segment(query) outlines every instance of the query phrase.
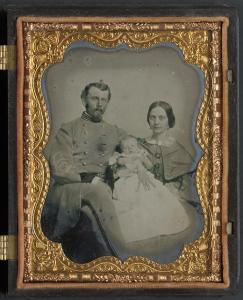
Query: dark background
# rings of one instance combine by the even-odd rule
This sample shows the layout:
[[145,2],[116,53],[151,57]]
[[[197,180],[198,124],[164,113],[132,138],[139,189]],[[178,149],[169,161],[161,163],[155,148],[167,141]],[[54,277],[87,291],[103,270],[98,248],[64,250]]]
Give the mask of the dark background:
[[[61,8],[76,9],[81,9],[87,12],[91,9],[101,9],[104,11],[115,11],[125,14],[132,10],[139,10],[147,9],[152,13],[159,10],[163,10],[168,13],[172,11],[176,8],[184,9],[184,14],[188,13],[197,8],[208,9],[208,13],[213,13],[222,8],[232,7],[237,9],[239,20],[239,49],[242,50],[243,34],[242,22],[243,14],[243,0],[214,1],[202,0],[173,0],[169,1],[163,0],[100,0],[86,0],[82,1],[74,0],[70,1],[61,0],[57,1],[53,0],[25,0],[21,1],[13,0],[6,1],[0,0],[0,34],[1,44],[7,44],[7,32],[6,27],[7,21],[6,14],[6,10],[10,8],[14,8],[18,10],[22,10],[22,14],[29,8],[37,11],[41,8],[47,8],[49,13],[54,14]],[[15,216],[14,212],[10,214],[10,218],[8,221],[8,200],[13,196],[15,187],[14,170],[15,161],[10,141],[8,149],[8,127],[14,128],[15,124],[15,120],[11,118],[11,114],[14,111],[8,103],[7,72],[0,71],[0,92],[1,97],[0,114],[1,142],[0,146],[1,152],[0,173],[1,177],[0,202],[0,234],[7,234],[8,230],[8,222],[14,223]],[[84,292],[78,291],[52,291],[44,290],[40,292],[26,292],[9,295],[8,298],[16,298],[27,299],[33,296],[40,299],[49,296],[53,299],[62,296],[64,300],[73,295],[91,299],[101,295],[103,299],[109,298],[124,299],[125,296],[130,299],[136,297],[139,299],[152,299],[159,297],[165,297],[166,299],[185,298],[189,297],[190,292],[184,292],[180,295],[175,295],[173,291],[169,292],[149,291],[107,291],[104,293],[101,291],[88,291]],[[243,299],[243,280],[240,279],[238,286],[222,297],[225,299]],[[1,262],[0,267],[0,288],[2,292],[6,292],[8,274],[8,270],[6,262]],[[239,84],[239,140],[242,141],[243,137],[241,130],[243,123],[241,116],[243,115],[243,104],[240,100],[242,98],[243,86]],[[206,290],[197,291],[197,296],[192,295],[193,298],[202,299],[215,299],[219,297],[219,293]],[[243,53],[240,53],[239,68],[240,74],[242,70]],[[13,96],[15,92],[15,85],[11,86],[9,91]],[[243,162],[240,158],[239,163],[239,170],[243,170]],[[15,273],[15,267],[10,265],[9,272]],[[234,122],[234,129],[236,129],[236,118],[231,116]],[[242,190],[241,178],[239,178],[239,190]],[[242,152],[242,144],[239,147],[239,157]],[[240,222],[241,232],[243,232],[242,222]],[[237,191],[234,189],[234,197],[236,198]],[[10,112],[10,118],[8,121],[8,109]],[[8,159],[12,169],[8,167]],[[233,150],[234,155],[237,155],[237,151]],[[234,135],[237,136],[237,130],[235,130]],[[10,140],[15,138],[9,136]],[[7,175],[9,169],[9,179]],[[16,39],[13,35],[12,40]],[[237,54],[234,59],[237,60]],[[241,262],[241,271],[243,267]],[[5,297],[3,293],[1,297]],[[9,227],[14,229],[14,226]]]

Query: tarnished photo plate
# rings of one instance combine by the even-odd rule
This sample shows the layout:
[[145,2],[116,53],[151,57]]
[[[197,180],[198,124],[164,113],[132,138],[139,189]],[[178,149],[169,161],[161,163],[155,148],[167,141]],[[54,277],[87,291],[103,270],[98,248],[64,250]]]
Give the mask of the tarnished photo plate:
[[[228,249],[228,104],[228,82],[227,78],[228,64],[227,42],[228,18],[221,16],[203,17],[32,17],[25,16],[17,18],[17,133],[18,153],[17,157],[18,223],[18,288],[108,288],[227,288],[229,284]],[[81,114],[81,104],[80,94],[84,87],[93,81],[109,84],[111,91],[111,99],[104,117],[108,122],[123,128],[132,135],[142,139],[151,134],[152,126],[151,120],[146,121],[147,111],[152,102],[161,100],[170,102],[175,113],[178,138],[185,136],[184,144],[193,151],[197,160],[194,175],[195,181],[194,190],[199,200],[197,204],[201,211],[200,217],[203,221],[203,228],[199,236],[192,241],[186,243],[176,259],[164,263],[145,256],[135,255],[120,259],[119,257],[106,255],[84,263],[76,262],[66,255],[62,243],[51,240],[44,234],[41,224],[42,214],[50,188],[52,179],[50,164],[45,152],[50,141],[57,133],[62,124],[70,121]],[[164,83],[156,82],[160,75]],[[170,85],[170,81],[177,82],[176,86]],[[194,77],[198,85],[198,91],[194,84]],[[143,55],[148,58],[139,60]],[[151,57],[158,57],[157,62]],[[80,90],[75,94],[76,87]]]

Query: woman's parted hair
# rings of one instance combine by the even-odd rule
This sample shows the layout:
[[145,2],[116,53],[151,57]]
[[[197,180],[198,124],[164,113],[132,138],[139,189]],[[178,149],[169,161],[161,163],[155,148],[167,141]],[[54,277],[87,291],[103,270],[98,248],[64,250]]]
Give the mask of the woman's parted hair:
[[159,107],[163,108],[166,113],[168,119],[168,123],[169,127],[170,128],[174,127],[175,123],[175,116],[172,108],[170,104],[164,101],[154,101],[149,107],[147,115],[147,122],[149,123],[150,114],[153,109],[157,107]]
[[82,90],[81,97],[82,100],[86,100],[86,98],[88,94],[91,87],[95,87],[101,90],[102,91],[106,91],[107,89],[108,93],[108,101],[110,100],[111,96],[111,91],[109,86],[102,81],[98,82],[94,82],[87,85],[86,85],[84,89]]

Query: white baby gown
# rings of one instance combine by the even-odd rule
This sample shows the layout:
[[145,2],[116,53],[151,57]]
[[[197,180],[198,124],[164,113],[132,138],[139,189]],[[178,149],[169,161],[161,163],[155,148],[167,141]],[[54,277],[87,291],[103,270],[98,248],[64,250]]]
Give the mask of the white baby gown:
[[190,220],[185,210],[178,197],[169,191],[167,187],[161,182],[155,179],[153,175],[148,171],[150,177],[155,187],[151,186],[149,190],[145,190],[142,184],[139,185],[139,182],[137,174],[132,174],[129,176],[119,178],[115,184],[113,193],[114,197],[114,203],[124,240],[126,243],[143,240],[158,236],[175,234],[184,231],[190,224]]

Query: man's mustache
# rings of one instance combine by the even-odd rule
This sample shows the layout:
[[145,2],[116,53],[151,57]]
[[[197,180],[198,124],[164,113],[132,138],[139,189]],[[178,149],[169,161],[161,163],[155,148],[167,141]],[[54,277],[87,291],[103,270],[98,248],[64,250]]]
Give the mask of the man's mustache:
[[[93,109],[94,112],[102,112],[102,113],[106,110],[104,108],[100,107]],[[87,103],[85,107],[86,107],[86,110],[90,109],[89,108],[89,106]]]

